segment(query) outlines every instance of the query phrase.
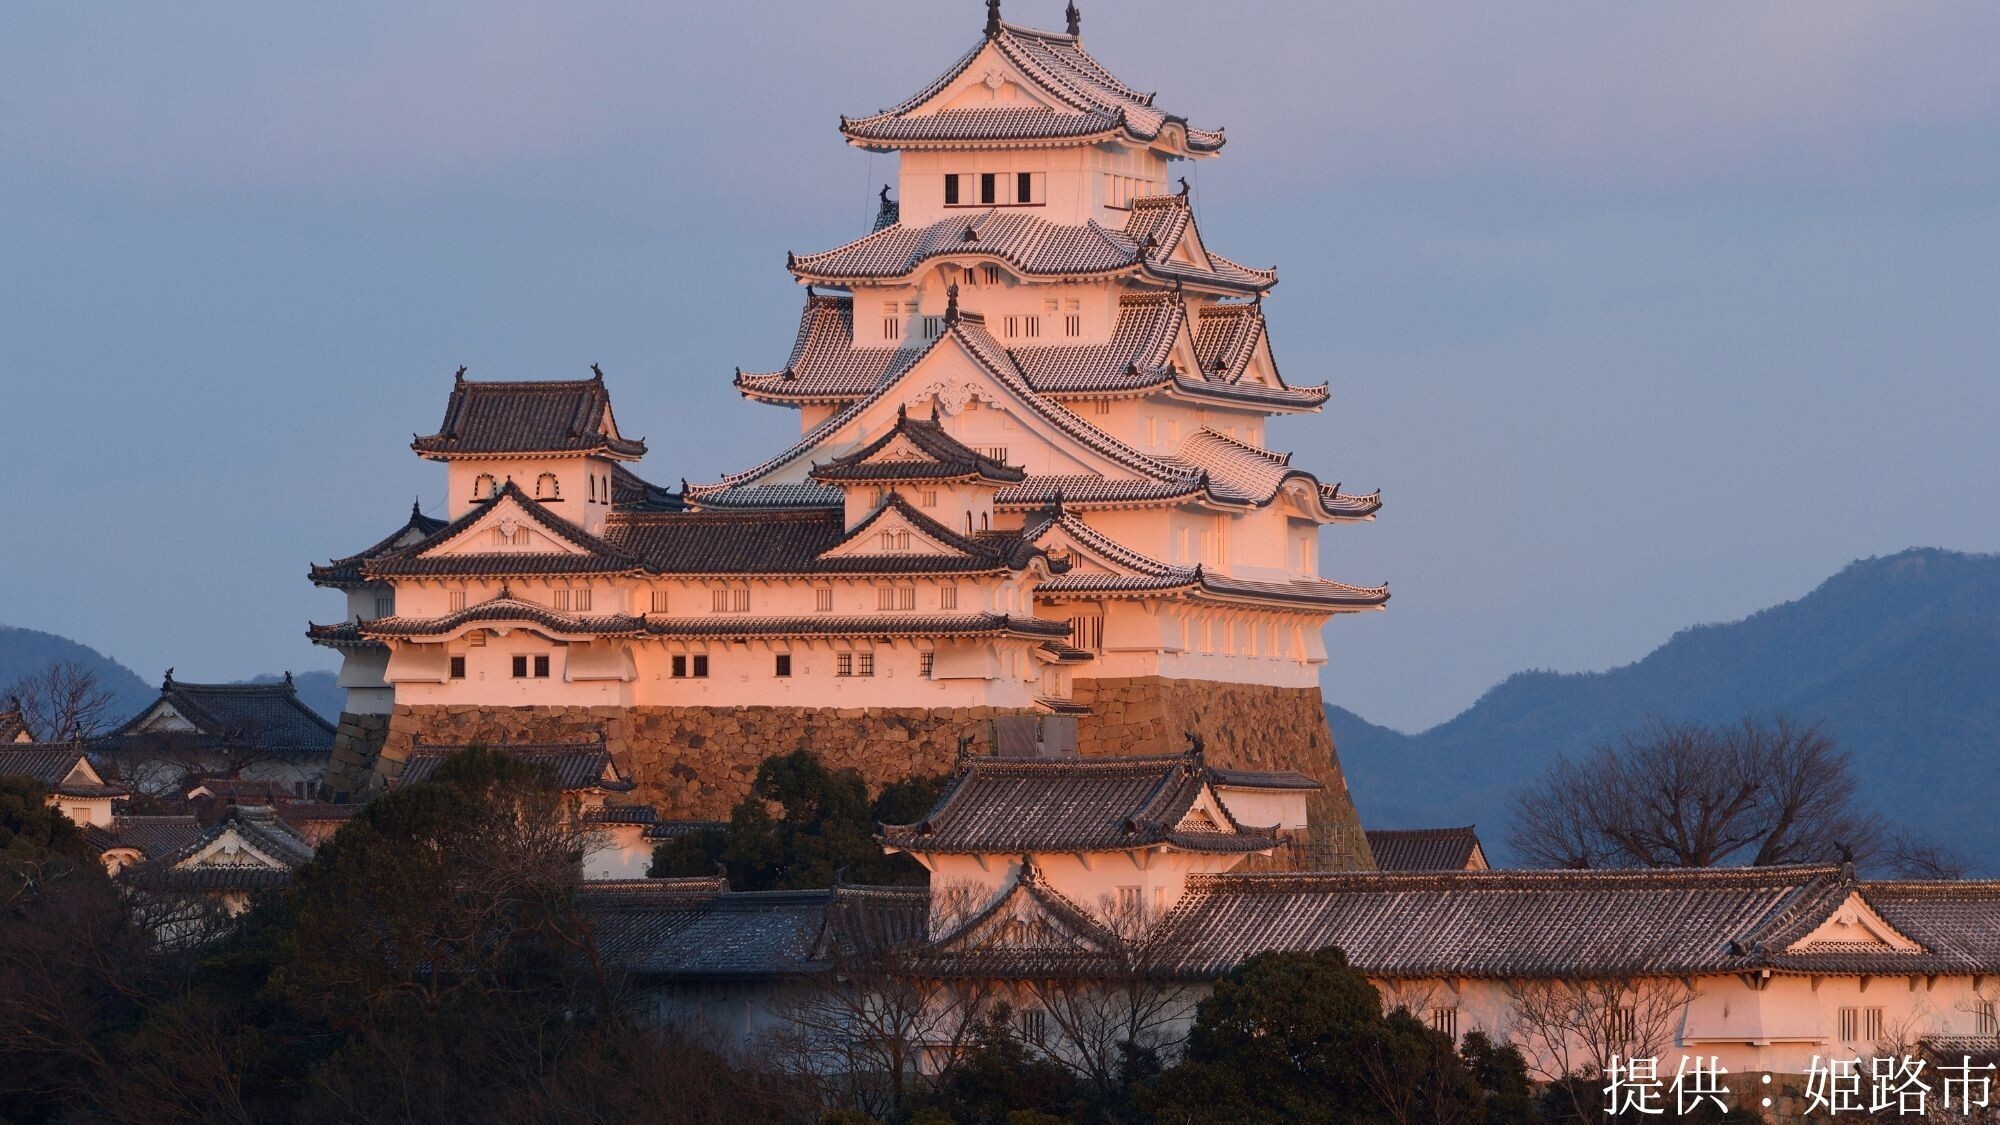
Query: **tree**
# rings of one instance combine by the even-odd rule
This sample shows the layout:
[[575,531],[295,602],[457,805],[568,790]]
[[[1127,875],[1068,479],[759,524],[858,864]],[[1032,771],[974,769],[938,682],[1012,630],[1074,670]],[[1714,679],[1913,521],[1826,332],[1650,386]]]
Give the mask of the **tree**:
[[1485,1095],[1485,1112],[1482,1125],[1528,1125],[1535,1120],[1533,1088],[1527,1072],[1526,1062],[1519,1049],[1511,1044],[1496,1044],[1484,1031],[1472,1030],[1465,1033],[1460,1048],[1460,1055]]
[[925,882],[924,870],[906,856],[886,856],[874,839],[877,823],[909,823],[925,813],[943,788],[943,778],[913,777],[890,783],[870,804],[864,779],[853,769],[830,770],[811,750],[802,749],[763,761],[747,796],[733,808],[729,825],[666,842],[656,848],[649,875],[659,877],[712,875],[720,864],[736,890],[800,889],[832,886],[838,876],[848,882],[913,886]]
[[1141,1105],[1156,1121],[1196,1123],[1275,1120],[1332,1125],[1360,1125],[1381,1120],[1376,1099],[1363,1075],[1357,1058],[1383,1020],[1378,993],[1338,949],[1313,952],[1269,952],[1256,955],[1216,980],[1212,993],[1200,1003],[1183,1059],[1140,1094]]
[[1058,1064],[1034,1052],[1013,1026],[1013,1011],[1006,1003],[997,1003],[983,1018],[972,1023],[971,1042],[957,1062],[939,1078],[922,1108],[913,1116],[915,1121],[939,1120],[976,1125],[1011,1125],[1063,1121],[1079,1103],[1081,1092],[1070,1073]]
[[32,735],[44,742],[74,744],[90,739],[103,732],[113,700],[112,693],[103,688],[94,671],[74,660],[58,660],[17,680],[3,693],[16,701]]
[[1565,1120],[1590,1121],[1603,1120],[1602,1087],[1614,1059],[1658,1058],[1672,1045],[1687,1008],[1698,995],[1692,986],[1678,979],[1611,977],[1593,980],[1541,979],[1516,981],[1512,986],[1515,1020],[1510,1036],[1532,1072],[1547,1085],[1543,1104]]
[[1749,718],[1733,726],[1655,721],[1617,743],[1601,745],[1580,759],[1561,758],[1514,798],[1510,845],[1529,864],[1547,867],[1699,867],[1738,862],[1765,865],[1827,860],[1841,855],[1865,857],[1878,853],[1885,828],[1879,818],[1859,809],[1849,759],[1817,727],[1799,726],[1781,717],[1768,723]]

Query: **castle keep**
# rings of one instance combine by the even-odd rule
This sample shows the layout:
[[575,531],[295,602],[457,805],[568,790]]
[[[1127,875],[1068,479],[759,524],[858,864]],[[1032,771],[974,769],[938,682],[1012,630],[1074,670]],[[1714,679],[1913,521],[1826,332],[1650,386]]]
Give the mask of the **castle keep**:
[[874,781],[951,769],[964,737],[1001,751],[1075,747],[1088,757],[1177,754],[1195,734],[1217,768],[1299,772],[1319,782],[1306,830],[1316,866],[1371,867],[1321,710],[1322,630],[1335,615],[1381,609],[1389,592],[1321,576],[1321,529],[1374,518],[1380,497],[1327,483],[1264,444],[1271,416],[1323,411],[1328,386],[1287,381],[1274,358],[1264,303],[1278,276],[1225,258],[1205,245],[1178,162],[1216,158],[1225,142],[1116,78],[1085,50],[1076,25],[1061,34],[1004,23],[993,8],[977,44],[894,108],[839,122],[848,144],[899,158],[873,230],[844,246],[788,258],[805,296],[795,340],[781,369],[735,375],[745,398],[798,411],[801,436],[788,448],[717,481],[667,490],[640,475],[646,445],[620,425],[603,373],[578,381],[453,381],[441,423],[412,448],[444,466],[449,500],[435,519],[419,511],[371,548],[311,569],[313,582],[346,593],[346,613],[309,635],[342,653],[347,702],[328,785],[358,794],[392,780],[424,744],[559,742],[599,734],[644,799],[669,817],[717,817],[744,794],[761,758],[805,745]]

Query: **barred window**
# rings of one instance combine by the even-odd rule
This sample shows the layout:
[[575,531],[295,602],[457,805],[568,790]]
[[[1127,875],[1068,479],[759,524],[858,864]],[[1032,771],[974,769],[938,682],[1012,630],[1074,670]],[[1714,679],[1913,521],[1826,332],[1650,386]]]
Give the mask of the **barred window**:
[[862,677],[872,677],[875,673],[875,661],[873,652],[862,652],[856,654],[855,675]]
[[1047,1032],[1047,1014],[1045,1009],[1022,1009],[1016,1016],[1018,1029],[1023,1040],[1036,1044],[1045,1043]]
[[516,655],[511,658],[511,670],[513,678],[527,678],[529,673],[528,658],[524,655]]
[[925,339],[933,340],[942,335],[943,323],[943,317],[928,316],[923,318],[923,334]]
[[925,489],[920,492],[920,505],[925,508],[936,508],[939,500],[939,492],[935,489]]
[[697,678],[706,678],[709,674],[709,657],[705,655],[694,655],[692,659],[692,677]]
[[658,613],[667,613],[669,608],[669,591],[665,589],[652,589],[651,594],[651,612]]
[[925,678],[931,678],[934,672],[935,660],[935,652],[926,650],[920,654],[920,675]]
[[774,676],[781,678],[789,678],[792,674],[792,656],[788,653],[775,654],[774,663]]
[[592,591],[586,588],[573,591],[572,608],[577,611],[589,611],[592,607]]
[[449,613],[463,611],[466,607],[466,592],[462,590],[454,590],[447,593]]
[[712,601],[712,612],[728,612],[730,605],[730,591],[724,588],[716,588],[711,591]]
[[833,608],[833,591],[831,587],[822,586],[815,589],[815,609],[819,612],[830,612]]
[[687,677],[688,664],[686,655],[676,655],[671,658],[671,678],[683,678]]
[[944,195],[944,201],[947,206],[957,205],[961,202],[960,187],[961,176],[957,174],[949,174],[945,176]]
[[466,658],[461,655],[449,657],[449,679],[466,679]]
[[836,655],[836,676],[841,677],[851,677],[854,673],[854,662],[852,653],[841,653]]
[[1071,629],[1071,644],[1078,648],[1090,651],[1102,651],[1103,641],[1104,618],[1100,615],[1085,615],[1068,618]]
[[955,610],[958,606],[958,588],[954,585],[948,585],[939,588],[939,609],[944,610]]
[[1004,464],[1008,462],[1009,456],[1009,447],[1003,446],[994,446],[992,447],[984,447],[979,451],[990,460]]
[[750,590],[745,587],[732,590],[732,609],[739,612],[750,610]]
[[996,265],[985,265],[983,269],[985,283],[990,286],[999,285],[1002,279],[1002,273],[1000,267]]
[[1435,1007],[1430,1010],[1429,1023],[1432,1028],[1449,1036],[1456,1042],[1458,1035],[1458,1009],[1454,1007]]
[[980,173],[980,200],[982,204],[990,205],[997,202],[997,173]]
[[1986,1037],[2000,1035],[2000,1017],[1996,1017],[1996,1002],[1992,1000],[1976,1000],[1974,1015],[1975,1035]]
[[552,594],[552,608],[566,611],[571,608],[571,591],[567,589],[555,589]]

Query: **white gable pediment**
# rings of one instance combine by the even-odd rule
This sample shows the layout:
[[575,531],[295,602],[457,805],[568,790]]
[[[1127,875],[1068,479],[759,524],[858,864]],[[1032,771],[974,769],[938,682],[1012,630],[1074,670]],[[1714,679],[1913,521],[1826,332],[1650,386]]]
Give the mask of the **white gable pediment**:
[[288,869],[284,862],[252,844],[232,826],[226,829],[215,838],[177,865],[183,868],[216,867],[244,867],[278,869]]
[[197,728],[166,700],[158,700],[134,724],[132,729],[138,731],[185,732],[195,731]]
[[538,554],[592,555],[594,551],[557,532],[529,513],[514,496],[504,495],[490,503],[481,516],[457,535],[422,552],[421,557],[432,558],[519,553]]
[[819,557],[825,559],[888,555],[911,556],[967,557],[966,551],[935,538],[931,532],[919,526],[896,508],[889,507],[875,518],[862,524],[845,540],[824,552]]
[[1809,953],[1828,950],[1852,951],[1858,948],[1871,948],[1882,952],[1919,953],[1924,951],[1923,947],[1888,923],[1858,892],[1851,892],[1819,926],[1787,948],[1788,953]]
[[1052,97],[1036,83],[1028,79],[1016,66],[989,43],[961,73],[930,99],[908,111],[907,116],[920,117],[948,110],[996,107],[1005,108],[1035,108],[1074,113],[1076,109]]

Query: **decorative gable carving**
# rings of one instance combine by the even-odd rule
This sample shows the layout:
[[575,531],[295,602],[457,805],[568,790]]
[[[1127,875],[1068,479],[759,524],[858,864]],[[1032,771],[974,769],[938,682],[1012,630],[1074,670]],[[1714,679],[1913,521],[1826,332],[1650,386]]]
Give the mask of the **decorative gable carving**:
[[419,557],[432,558],[519,553],[532,554],[593,555],[593,550],[558,533],[528,511],[520,500],[511,494],[505,494],[491,502],[480,516],[456,535],[422,552]]
[[1820,925],[1787,948],[1788,953],[1806,953],[1865,949],[1878,952],[1917,953],[1926,952],[1921,945],[1892,926],[1856,891],[1850,893]]
[[872,518],[864,521],[845,539],[818,556],[823,559],[886,555],[925,555],[958,558],[970,557],[967,552],[938,538],[929,530],[919,525],[899,509],[886,501]]

